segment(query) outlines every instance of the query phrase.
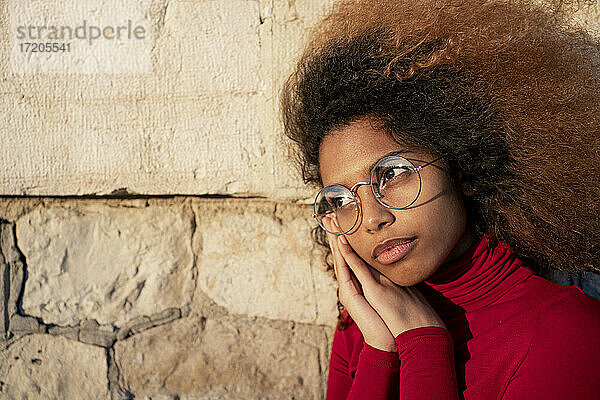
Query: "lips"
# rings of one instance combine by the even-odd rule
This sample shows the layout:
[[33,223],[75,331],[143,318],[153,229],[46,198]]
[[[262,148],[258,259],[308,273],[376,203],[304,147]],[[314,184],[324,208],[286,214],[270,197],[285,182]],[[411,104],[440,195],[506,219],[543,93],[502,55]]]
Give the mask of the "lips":
[[412,247],[415,237],[407,237],[403,238],[397,238],[389,239],[377,245],[370,254],[376,259],[380,256],[383,255],[382,259],[377,261],[386,264],[397,261],[405,255]]

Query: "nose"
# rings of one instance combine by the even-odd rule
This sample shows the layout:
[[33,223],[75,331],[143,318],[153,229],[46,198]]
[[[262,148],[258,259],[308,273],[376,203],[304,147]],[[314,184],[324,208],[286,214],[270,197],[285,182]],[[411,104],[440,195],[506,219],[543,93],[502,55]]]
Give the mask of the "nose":
[[381,229],[385,226],[391,224],[396,220],[390,209],[387,208],[378,202],[375,197],[369,185],[364,185],[362,194],[359,194],[361,204],[362,220],[362,227],[368,231],[371,232],[377,231]]

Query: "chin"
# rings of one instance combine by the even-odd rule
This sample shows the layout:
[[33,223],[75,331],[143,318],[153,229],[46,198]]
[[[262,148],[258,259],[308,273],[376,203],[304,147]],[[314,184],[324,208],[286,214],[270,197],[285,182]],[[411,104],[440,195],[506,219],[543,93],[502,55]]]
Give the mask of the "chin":
[[[403,258],[392,264],[383,264],[376,262],[378,261],[373,259],[375,268],[396,284],[400,286],[414,286],[424,281],[435,272],[436,268],[431,267],[431,260],[423,260],[418,253],[411,252]],[[423,267],[429,265],[429,267]]]
[[[387,267],[392,267],[391,271],[385,274],[388,278],[396,284],[400,286],[414,286],[426,280],[430,274],[423,274],[424,271],[420,270],[415,273],[409,274],[403,266],[399,265],[395,267],[392,265]],[[403,274],[403,270],[405,271]],[[401,262],[398,263],[401,264]]]

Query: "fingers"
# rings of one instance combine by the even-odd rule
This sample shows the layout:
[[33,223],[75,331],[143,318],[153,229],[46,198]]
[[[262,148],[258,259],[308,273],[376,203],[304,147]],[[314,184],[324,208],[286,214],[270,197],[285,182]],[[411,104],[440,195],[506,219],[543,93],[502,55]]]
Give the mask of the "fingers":
[[339,251],[338,240],[336,236],[329,233],[327,233],[330,248],[331,248],[334,261],[334,269],[340,288],[340,292],[354,294],[362,294],[362,289],[360,283],[349,268],[344,258]]
[[369,265],[366,264],[351,247],[348,243],[344,243],[342,240],[338,239],[339,249],[348,266],[350,267],[356,276],[363,286],[372,285],[379,284],[373,275],[373,274]]
[[361,285],[348,266],[346,261],[339,251],[339,247],[337,243],[337,238],[333,237],[329,239],[332,247],[332,251],[334,259],[334,266],[336,274],[341,290],[359,293],[362,293]]
[[[342,275],[337,277],[344,279],[344,282],[348,282],[352,278],[348,278],[353,274],[349,271],[342,271],[342,266],[348,266],[352,271],[361,285],[372,285],[379,282],[379,279],[374,278],[371,268],[358,256],[347,242],[343,235],[334,235],[327,233],[334,256],[334,269],[337,262],[338,266],[336,271]],[[332,218],[324,218],[323,223],[329,231],[334,231],[337,226],[337,222]]]

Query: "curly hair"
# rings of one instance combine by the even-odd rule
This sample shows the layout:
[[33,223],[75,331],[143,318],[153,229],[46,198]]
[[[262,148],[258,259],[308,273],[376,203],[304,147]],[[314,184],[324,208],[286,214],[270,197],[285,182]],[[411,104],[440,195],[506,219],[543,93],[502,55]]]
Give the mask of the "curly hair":
[[[562,1],[538,3],[521,0],[352,0],[338,3],[311,33],[310,39],[294,70],[285,83],[281,95],[281,110],[285,135],[294,142],[294,153],[305,184],[321,186],[318,155],[321,142],[327,133],[366,118],[378,121],[382,129],[394,139],[444,156],[453,174],[472,184],[476,192],[466,199],[469,225],[480,236],[489,230],[496,238],[508,242],[533,269],[542,274],[554,268],[569,272],[585,271],[600,272],[600,110],[598,106],[600,38],[570,22],[571,15],[581,4]],[[327,269],[332,270],[325,233],[318,226],[312,232],[313,240],[325,248]],[[343,329],[342,306],[340,310],[338,329]]]

